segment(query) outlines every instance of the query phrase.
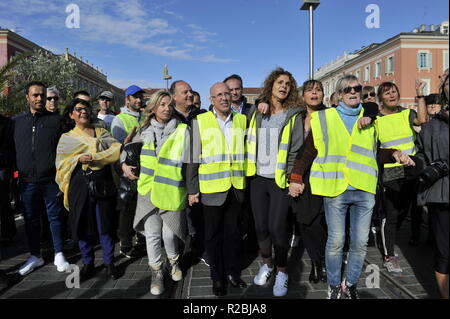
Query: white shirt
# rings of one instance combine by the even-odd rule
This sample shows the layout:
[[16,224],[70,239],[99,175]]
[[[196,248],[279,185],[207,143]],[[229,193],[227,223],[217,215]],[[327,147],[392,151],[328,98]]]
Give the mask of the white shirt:
[[228,117],[224,120],[223,120],[218,116],[216,111],[213,107],[213,112],[215,116],[220,128],[224,135],[228,145],[231,149],[232,145],[232,112],[229,113]]

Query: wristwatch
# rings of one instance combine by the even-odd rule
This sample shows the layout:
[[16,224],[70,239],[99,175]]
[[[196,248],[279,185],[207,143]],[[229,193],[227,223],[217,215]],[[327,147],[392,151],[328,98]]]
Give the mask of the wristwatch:
[[415,97],[417,98],[415,99],[424,98],[426,97],[424,95],[420,95]]

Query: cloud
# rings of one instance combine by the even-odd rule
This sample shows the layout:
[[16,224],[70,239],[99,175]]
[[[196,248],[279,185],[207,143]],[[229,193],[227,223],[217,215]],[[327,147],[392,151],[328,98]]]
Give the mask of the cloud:
[[[36,25],[40,28],[50,28],[54,31],[68,33],[82,40],[126,46],[133,49],[143,50],[156,55],[178,59],[196,61],[226,63],[234,60],[230,59],[217,57],[213,54],[200,55],[200,52],[208,48],[197,43],[212,43],[217,33],[204,30],[201,26],[192,23],[187,26],[190,30],[172,23],[169,18],[181,19],[183,18],[167,8],[177,3],[177,1],[155,2],[149,2],[141,0],[120,0],[113,3],[108,0],[81,0],[73,1],[80,7],[80,29],[65,29],[65,22],[68,15],[65,11],[67,3],[62,3],[58,0],[34,0],[31,7],[29,0],[8,1],[0,0],[0,13],[4,9],[10,12],[19,19],[31,15],[28,27]],[[185,41],[179,41],[180,37]]]

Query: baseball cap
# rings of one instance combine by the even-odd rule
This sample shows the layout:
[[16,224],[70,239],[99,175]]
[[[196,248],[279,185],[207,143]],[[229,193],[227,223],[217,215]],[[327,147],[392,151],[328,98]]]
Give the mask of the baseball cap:
[[143,89],[135,85],[132,85],[126,89],[126,97],[130,96],[128,95],[133,95],[139,92],[146,92]]
[[113,93],[109,91],[104,91],[99,95],[99,99],[101,97],[106,97],[112,100],[114,97]]

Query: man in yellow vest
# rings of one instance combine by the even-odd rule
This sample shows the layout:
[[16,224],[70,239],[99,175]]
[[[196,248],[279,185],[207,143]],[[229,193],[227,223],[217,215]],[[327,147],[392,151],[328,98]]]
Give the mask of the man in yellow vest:
[[[134,128],[139,129],[139,124],[141,115],[140,110],[144,105],[143,101],[144,97],[143,96],[144,90],[135,85],[132,85],[126,89],[126,98],[127,106],[121,107],[121,113],[114,118],[111,124],[111,132],[114,138],[123,143],[124,141]],[[133,227],[133,222],[136,208],[137,198],[137,194],[135,194],[125,203],[121,204],[119,215],[118,235],[120,242],[120,253],[128,258],[138,257],[141,253],[139,247],[143,246],[144,242],[144,238],[140,238],[136,237],[133,244],[133,237],[135,234]]]
[[243,208],[245,184],[244,162],[245,152],[244,141],[246,126],[246,116],[231,111],[231,94],[225,83],[217,83],[212,86],[210,91],[211,95],[210,99],[213,105],[212,111],[198,115],[192,123],[192,163],[188,164],[187,171],[187,187],[190,205],[201,201],[204,206],[205,238],[206,251],[210,264],[211,277],[213,281],[213,293],[217,296],[225,296],[227,282],[235,287],[245,288],[246,284],[240,277],[241,239],[238,221]]

